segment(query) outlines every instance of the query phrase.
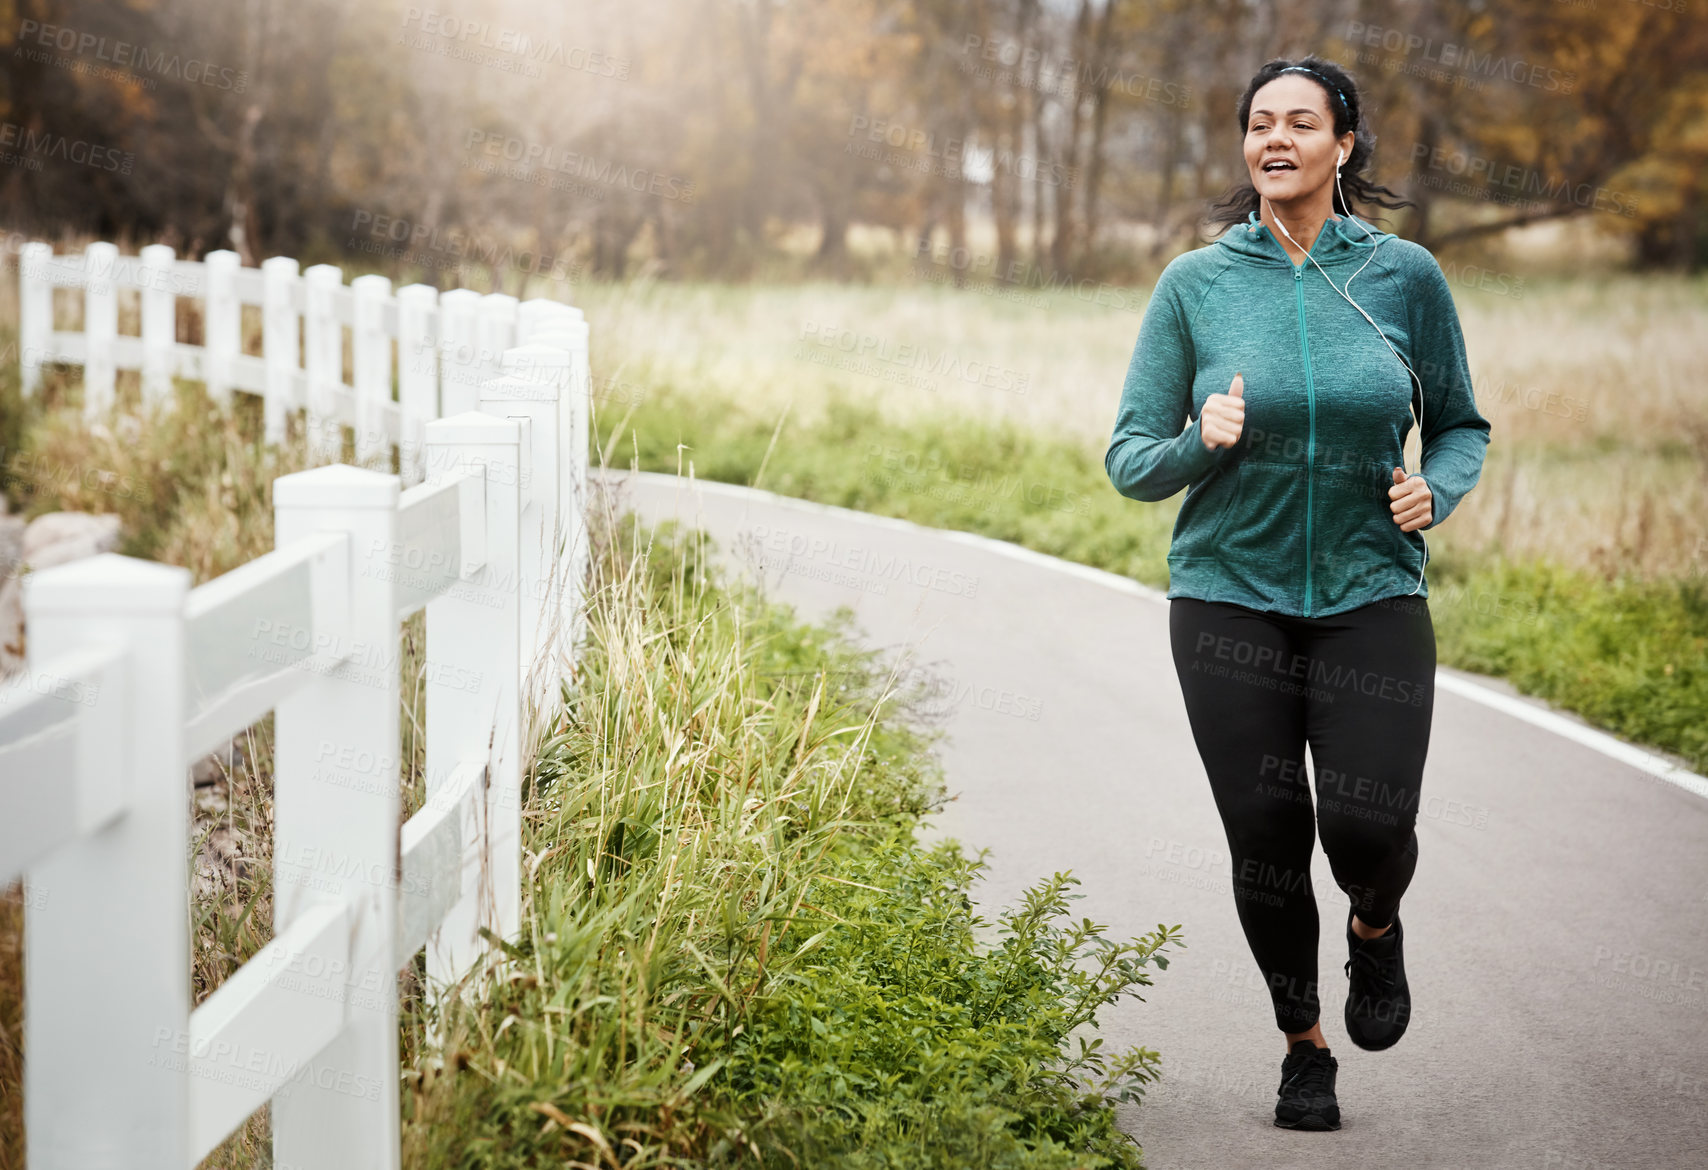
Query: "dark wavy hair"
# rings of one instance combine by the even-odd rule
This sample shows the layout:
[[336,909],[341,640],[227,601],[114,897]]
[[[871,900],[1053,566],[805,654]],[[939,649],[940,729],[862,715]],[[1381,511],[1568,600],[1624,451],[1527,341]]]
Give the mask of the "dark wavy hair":
[[[1322,87],[1333,118],[1333,133],[1337,139],[1352,130],[1356,138],[1348,158],[1341,166],[1340,181],[1332,196],[1335,214],[1353,214],[1344,198],[1389,209],[1417,206],[1388,188],[1373,182],[1362,174],[1372,159],[1376,138],[1364,119],[1361,94],[1352,75],[1338,64],[1312,54],[1295,61],[1277,57],[1265,63],[1251,79],[1237,106],[1238,123],[1242,139],[1248,129],[1250,109],[1256,91],[1291,67],[1300,66],[1313,72],[1297,74]],[[1252,212],[1260,211],[1260,196],[1247,178],[1212,206],[1209,223],[1223,227],[1246,222]],[[1327,78],[1337,92],[1332,92],[1322,79]]]

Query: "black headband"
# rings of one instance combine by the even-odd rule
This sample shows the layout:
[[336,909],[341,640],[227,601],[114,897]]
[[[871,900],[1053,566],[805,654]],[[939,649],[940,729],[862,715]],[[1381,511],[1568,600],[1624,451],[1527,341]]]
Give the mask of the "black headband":
[[1293,65],[1283,68],[1280,72],[1295,70],[1307,72],[1321,80],[1340,97],[1343,107],[1350,119],[1350,106],[1344,93],[1330,79],[1313,69],[1300,65]]

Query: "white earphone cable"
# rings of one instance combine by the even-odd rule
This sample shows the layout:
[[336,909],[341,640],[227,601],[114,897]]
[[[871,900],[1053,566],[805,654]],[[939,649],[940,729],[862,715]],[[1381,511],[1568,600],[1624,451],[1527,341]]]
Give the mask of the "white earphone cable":
[[[1339,187],[1340,164],[1344,162],[1345,155],[1342,151],[1337,162],[1335,173],[1336,190],[1341,196],[1341,205],[1348,208],[1348,213],[1373,242],[1371,254],[1360,268],[1347,279],[1345,290],[1335,285],[1311,254],[1310,250],[1305,249],[1293,238],[1278,214],[1271,209],[1271,213],[1276,223],[1290,242],[1305,253],[1306,259],[1316,266],[1326,282],[1371,324],[1396,358],[1407,370],[1418,389],[1418,408],[1414,415],[1417,421],[1420,439],[1420,453],[1423,436],[1423,421],[1422,416],[1425,396],[1421,380],[1398,353],[1381,329],[1374,321],[1350,296],[1348,291],[1353,280],[1373,260],[1380,241],[1375,239],[1359,219],[1351,213],[1350,206]],[[1427,541],[1421,529],[1416,529],[1418,534],[1424,545],[1424,558],[1419,570],[1418,581],[1408,596],[1415,595],[1418,589],[1422,587],[1424,572],[1429,556]],[[1327,228],[1327,220],[1322,227]]]

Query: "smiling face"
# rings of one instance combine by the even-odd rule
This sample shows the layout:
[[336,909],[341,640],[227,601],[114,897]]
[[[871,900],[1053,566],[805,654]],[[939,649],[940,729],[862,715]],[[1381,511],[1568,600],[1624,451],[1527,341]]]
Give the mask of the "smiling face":
[[1253,96],[1244,143],[1244,156],[1255,190],[1273,203],[1297,205],[1319,195],[1330,204],[1338,152],[1345,151],[1349,157],[1355,136],[1349,131],[1336,139],[1327,91],[1309,76],[1288,72],[1263,85]]

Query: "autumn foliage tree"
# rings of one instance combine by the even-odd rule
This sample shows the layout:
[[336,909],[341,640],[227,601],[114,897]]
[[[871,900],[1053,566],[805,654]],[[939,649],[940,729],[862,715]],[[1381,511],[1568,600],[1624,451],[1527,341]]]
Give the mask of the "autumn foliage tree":
[[0,0],[0,204],[11,229],[172,242],[189,255],[229,246],[247,257],[369,258],[448,283],[512,280],[520,253],[585,273],[759,274],[788,247],[824,276],[858,276],[848,232],[862,222],[892,229],[907,246],[968,245],[973,223],[990,225],[992,273],[1111,276],[1195,243],[1207,202],[1244,178],[1236,99],[1264,59],[1320,52],[1354,71],[1377,136],[1376,177],[1418,205],[1394,215],[1396,229],[1432,247],[1489,237],[1513,225],[1585,216],[1631,241],[1638,264],[1695,269],[1708,257],[1708,214],[1700,177],[1708,157],[1708,24],[1674,0],[1395,3],[1303,0],[639,0],[542,6],[515,0],[468,0],[454,9],[317,0]]

